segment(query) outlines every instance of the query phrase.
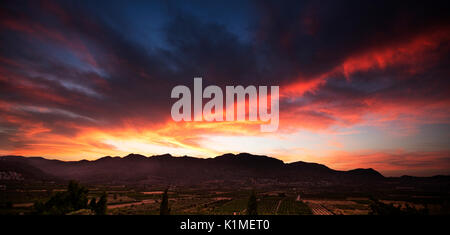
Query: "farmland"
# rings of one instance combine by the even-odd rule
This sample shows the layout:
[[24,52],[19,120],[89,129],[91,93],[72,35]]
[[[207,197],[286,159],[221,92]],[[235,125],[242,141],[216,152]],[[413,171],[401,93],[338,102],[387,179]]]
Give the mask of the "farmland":
[[[339,193],[335,190],[325,191],[318,189],[293,187],[283,186],[272,187],[261,186],[255,190],[257,198],[257,211],[259,215],[362,215],[369,214],[371,202],[368,195],[352,192]],[[250,193],[255,188],[243,187],[228,187],[221,185],[204,185],[188,187],[170,187],[168,193],[168,202],[171,214],[182,215],[240,215],[247,214],[247,209]],[[107,214],[114,215],[159,215],[162,195],[165,186],[136,186],[114,185],[87,185],[89,201],[94,197],[98,198],[104,191],[107,195]],[[34,202],[47,200],[56,193],[66,191],[66,185],[60,184],[27,186],[28,185],[9,185],[5,190],[1,190],[0,214],[28,214],[32,212]],[[423,209],[426,204],[431,214],[441,214],[443,210],[441,201],[446,199],[435,196],[422,197],[393,196],[386,195],[381,197],[381,202],[404,207],[408,205],[418,209]],[[86,213],[81,210],[81,214]]]

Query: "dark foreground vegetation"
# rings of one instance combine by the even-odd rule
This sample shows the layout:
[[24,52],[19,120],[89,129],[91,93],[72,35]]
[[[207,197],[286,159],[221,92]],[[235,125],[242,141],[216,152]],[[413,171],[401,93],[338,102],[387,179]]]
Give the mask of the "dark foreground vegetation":
[[86,214],[105,215],[107,207],[107,198],[106,193],[103,193],[98,200],[93,196],[88,204],[88,194],[89,190],[81,185],[75,181],[70,181],[67,188],[67,191],[55,193],[52,197],[46,201],[38,201],[34,203],[33,208],[31,214],[44,215],[50,215],[81,214]]
[[260,189],[250,189],[238,191],[212,191],[205,189],[192,189],[166,188],[161,191],[140,191],[136,188],[118,187],[114,186],[92,187],[92,191],[75,181],[70,181],[64,190],[56,190],[45,198],[38,198],[32,203],[24,203],[2,202],[0,209],[0,214],[66,215],[105,215],[142,214],[147,215],[196,214],[219,215],[314,215],[353,214],[386,215],[415,215],[444,214],[448,213],[448,202],[441,202],[440,208],[436,210],[435,205],[429,204],[418,201],[380,200],[373,197],[327,197],[320,195],[313,196],[305,193],[293,192],[286,189],[269,191]]

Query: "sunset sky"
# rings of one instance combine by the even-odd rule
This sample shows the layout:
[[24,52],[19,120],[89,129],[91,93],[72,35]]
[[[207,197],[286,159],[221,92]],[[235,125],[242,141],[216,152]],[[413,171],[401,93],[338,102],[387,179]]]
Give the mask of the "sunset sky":
[[[374,168],[386,176],[450,174],[450,7],[434,1],[296,1],[129,1],[18,1],[0,2],[0,155],[40,156],[64,160],[96,159],[105,156],[124,156],[130,153],[149,155],[169,153],[176,156],[212,157],[225,153],[247,152],[275,157],[286,162],[303,161],[321,163],[335,169]],[[203,85],[280,86],[280,124],[277,132],[261,133],[259,122],[174,122],[169,111],[176,100],[170,98],[171,89],[178,84],[193,87],[193,77],[203,77]]]

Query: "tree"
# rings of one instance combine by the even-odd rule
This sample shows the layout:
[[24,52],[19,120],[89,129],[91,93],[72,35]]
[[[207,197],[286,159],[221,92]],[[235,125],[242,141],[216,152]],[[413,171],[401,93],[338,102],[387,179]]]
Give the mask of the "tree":
[[168,189],[165,189],[164,194],[163,192],[162,199],[160,209],[160,215],[169,215],[170,213],[170,209],[168,203]]
[[88,191],[89,190],[84,187],[80,186],[77,181],[70,181],[68,186],[67,197],[71,206],[73,210],[77,210],[85,208],[87,208],[88,199],[87,197]]
[[95,211],[96,207],[97,209],[96,199],[97,198],[93,197],[90,202],[89,205],[89,209],[92,209],[90,210]]
[[104,215],[106,214],[107,206],[107,194],[104,192],[101,196],[97,203],[96,204],[96,209],[94,210],[96,215]]
[[403,210],[400,206],[395,206],[392,204],[385,204],[374,198],[371,198],[370,210],[369,214],[374,215],[427,215],[428,213],[428,207],[427,209],[426,205],[424,209],[417,209],[407,204]]
[[249,199],[248,203],[247,212],[248,215],[257,215],[257,200],[255,190],[252,190],[252,192]]
[[63,215],[76,210],[84,209],[88,207],[87,203],[88,201],[87,195],[89,190],[82,186],[80,186],[76,181],[70,181],[66,192],[58,192],[53,195],[48,201],[44,202],[36,202],[34,205],[34,213],[38,214]]

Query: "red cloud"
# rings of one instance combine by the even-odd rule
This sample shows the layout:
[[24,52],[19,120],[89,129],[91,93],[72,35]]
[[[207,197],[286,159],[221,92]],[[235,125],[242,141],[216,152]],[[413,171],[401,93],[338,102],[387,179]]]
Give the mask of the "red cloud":
[[[387,72],[386,76],[393,82],[401,80],[407,81],[418,73],[431,70],[439,62],[442,55],[449,51],[447,43],[450,39],[450,29],[444,28],[422,34],[406,42],[372,49],[350,56],[337,66],[315,77],[298,77],[295,82],[281,88],[280,96],[285,99],[284,108],[281,114],[282,126],[286,127],[290,125],[310,129],[325,129],[334,124],[346,126],[364,122],[367,124],[367,114],[376,115],[370,121],[370,125],[380,125],[392,121],[400,121],[406,125],[411,125],[427,123],[447,123],[449,119],[450,99],[447,92],[440,91],[430,96],[425,95],[428,89],[445,89],[445,87],[436,87],[436,84],[430,84],[430,88],[418,86],[418,90],[407,90],[406,87],[390,91],[379,91],[356,96],[349,96],[337,93],[326,99],[315,99],[316,95],[320,98],[327,83],[331,82],[339,76],[344,76],[349,80],[355,73],[360,73],[363,78],[368,71],[385,71],[395,67],[396,74]],[[296,100],[306,100],[303,104],[295,104]],[[291,100],[295,105],[289,105]],[[349,85],[352,81],[347,81]]]

